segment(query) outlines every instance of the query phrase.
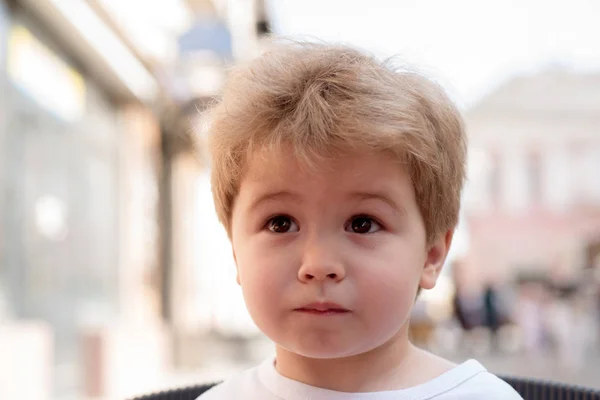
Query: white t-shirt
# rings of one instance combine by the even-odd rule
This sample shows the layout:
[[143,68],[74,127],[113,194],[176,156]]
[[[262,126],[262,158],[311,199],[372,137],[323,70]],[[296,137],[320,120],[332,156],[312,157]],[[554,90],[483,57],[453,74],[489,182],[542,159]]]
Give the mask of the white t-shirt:
[[235,377],[218,385],[201,395],[197,400],[228,400],[233,399],[256,400],[427,400],[431,399],[442,400],[522,400],[521,396],[508,384],[489,372],[478,362],[474,360],[469,360],[436,378],[426,383],[410,388],[399,390],[364,393],[346,393],[319,388],[295,381],[280,375],[275,368],[273,359],[269,359],[260,365],[241,373]]

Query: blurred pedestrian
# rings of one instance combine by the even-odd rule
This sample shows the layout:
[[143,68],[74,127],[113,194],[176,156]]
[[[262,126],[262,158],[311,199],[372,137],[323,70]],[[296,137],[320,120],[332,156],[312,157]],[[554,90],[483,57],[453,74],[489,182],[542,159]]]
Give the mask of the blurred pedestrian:
[[496,350],[498,345],[497,340],[498,331],[501,324],[501,319],[499,303],[499,296],[498,291],[493,284],[488,284],[485,289],[483,295],[484,323],[490,334],[491,348],[492,350]]

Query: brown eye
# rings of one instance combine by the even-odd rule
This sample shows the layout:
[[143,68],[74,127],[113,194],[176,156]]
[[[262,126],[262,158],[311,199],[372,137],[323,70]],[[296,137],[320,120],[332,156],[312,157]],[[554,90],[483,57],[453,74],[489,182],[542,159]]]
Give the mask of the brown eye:
[[366,216],[359,216],[351,219],[346,229],[348,231],[360,234],[364,234],[373,233],[378,231],[382,228],[378,223],[371,218]]
[[296,223],[290,218],[285,216],[277,216],[270,219],[267,223],[267,227],[271,232],[276,233],[281,233],[294,232],[298,231],[298,227]]

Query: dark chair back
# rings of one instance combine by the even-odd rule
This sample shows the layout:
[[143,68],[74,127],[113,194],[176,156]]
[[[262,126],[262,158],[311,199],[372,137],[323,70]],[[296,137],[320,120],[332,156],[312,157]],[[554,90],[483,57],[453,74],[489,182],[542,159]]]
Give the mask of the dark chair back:
[[600,400],[600,390],[597,390],[554,382],[534,380],[532,379],[512,377],[500,377],[508,383],[526,400]]
[[194,400],[209,389],[213,387],[215,383],[205,384],[176,389],[164,391],[139,397],[132,400]]
[[[600,400],[600,390],[579,387],[553,382],[539,381],[525,378],[507,377],[500,377],[508,383],[526,400]],[[139,397],[132,400],[194,400],[210,388],[216,384],[205,384],[162,392]]]

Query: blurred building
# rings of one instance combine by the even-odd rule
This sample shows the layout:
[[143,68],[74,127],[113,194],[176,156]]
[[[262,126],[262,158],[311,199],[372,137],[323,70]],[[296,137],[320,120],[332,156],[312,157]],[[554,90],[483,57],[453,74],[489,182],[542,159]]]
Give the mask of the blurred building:
[[[8,343],[14,339],[13,357],[23,348],[35,349],[24,362],[39,366],[30,376],[41,389],[31,398],[49,398],[51,391],[58,396],[124,397],[162,386],[166,368],[171,367],[171,340],[193,330],[203,309],[214,304],[198,304],[198,280],[214,258],[198,253],[199,180],[206,171],[201,131],[193,128],[202,125],[202,109],[220,90],[228,63],[250,57],[258,52],[260,36],[269,30],[263,1],[174,0],[124,1],[0,0],[0,338]],[[25,369],[15,371],[10,357],[0,357],[0,374],[16,373],[13,382],[23,382]],[[14,397],[5,384],[0,390],[0,397]]]
[[495,276],[513,277],[519,273],[535,273],[567,280],[575,278],[579,271],[589,265],[599,251],[600,235],[600,74],[582,74],[559,68],[552,68],[537,73],[516,77],[502,85],[466,114],[471,150],[469,173],[470,177],[466,193],[465,206],[470,232],[469,261],[476,267]]
[[[46,321],[39,333],[29,335],[40,343],[39,334],[47,334],[46,342],[52,343],[51,351],[32,342],[41,352],[29,355],[32,365],[43,365],[50,377],[52,392],[58,395],[78,393],[99,394],[109,385],[103,369],[108,352],[106,328],[143,322],[148,329],[153,329],[160,317],[159,267],[160,255],[158,220],[160,171],[162,158],[160,119],[154,109],[162,90],[147,62],[111,27],[108,19],[96,8],[84,1],[69,2],[48,0],[0,1],[0,219],[0,296],[5,299],[5,313],[0,318],[0,326],[29,332],[39,325],[27,321]],[[26,374],[27,370],[11,369],[11,358],[0,357],[0,370]]]

